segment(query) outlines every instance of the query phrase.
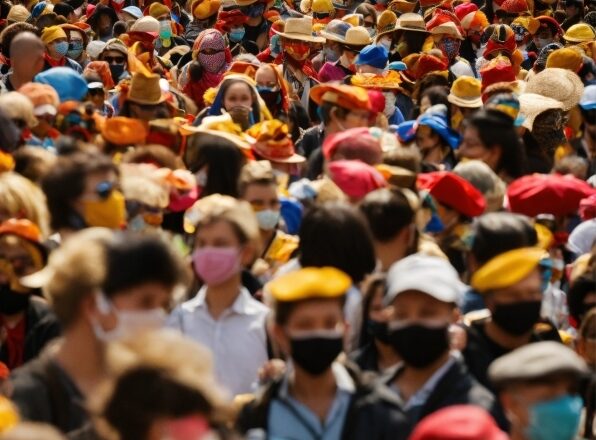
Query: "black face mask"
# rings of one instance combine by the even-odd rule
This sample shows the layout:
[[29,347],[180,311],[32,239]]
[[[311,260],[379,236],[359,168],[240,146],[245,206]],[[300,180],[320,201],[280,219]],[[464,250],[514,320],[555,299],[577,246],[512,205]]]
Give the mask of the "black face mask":
[[13,315],[23,311],[27,308],[30,299],[30,295],[26,293],[21,293],[15,292],[11,290],[9,284],[2,284],[0,287],[0,313],[6,315]]
[[124,64],[110,64],[109,67],[111,74],[113,82],[116,84],[119,82],[120,78],[124,72],[125,68]]
[[527,301],[508,304],[496,304],[492,313],[492,320],[502,329],[512,335],[522,335],[530,331],[538,321],[540,317],[541,301]]
[[308,373],[314,376],[320,375],[326,371],[337,357],[343,351],[343,336],[338,334],[337,336],[314,336],[302,338],[290,338],[292,358],[297,365]]
[[388,330],[387,323],[377,321],[370,319],[367,322],[367,332],[373,337],[383,343],[388,344],[390,343]]
[[278,90],[274,91],[270,90],[264,91],[266,90],[259,90],[259,94],[261,98],[262,98],[266,105],[269,110],[275,112],[281,102],[281,92]]
[[421,324],[411,324],[404,327],[389,330],[389,340],[393,348],[406,364],[415,368],[424,368],[432,364],[449,350],[448,326],[431,327]]

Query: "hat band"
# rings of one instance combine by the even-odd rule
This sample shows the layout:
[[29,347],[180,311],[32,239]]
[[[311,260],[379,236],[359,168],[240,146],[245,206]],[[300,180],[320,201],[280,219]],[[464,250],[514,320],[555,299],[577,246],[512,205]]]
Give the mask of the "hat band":
[[293,146],[289,140],[285,140],[277,143],[275,141],[257,142],[255,145],[256,153],[268,159],[287,159],[291,157],[295,154]]

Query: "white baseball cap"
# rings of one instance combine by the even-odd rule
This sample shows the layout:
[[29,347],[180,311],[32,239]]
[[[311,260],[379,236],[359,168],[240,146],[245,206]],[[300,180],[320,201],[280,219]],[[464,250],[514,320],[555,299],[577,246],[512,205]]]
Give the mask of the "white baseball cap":
[[400,293],[413,290],[425,293],[442,302],[459,304],[466,287],[460,280],[457,272],[447,260],[439,257],[420,254],[414,254],[403,259],[392,265],[387,274],[387,293],[384,300],[386,305],[390,305]]

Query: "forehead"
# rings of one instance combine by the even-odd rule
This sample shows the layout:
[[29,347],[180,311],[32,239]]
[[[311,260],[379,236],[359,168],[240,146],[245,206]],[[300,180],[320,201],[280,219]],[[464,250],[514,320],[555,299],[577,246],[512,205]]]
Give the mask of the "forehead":
[[196,235],[197,239],[204,239],[216,237],[229,237],[229,238],[238,241],[237,233],[229,220],[223,219],[217,219],[213,221],[199,226],[199,228]]
[[253,183],[246,186],[245,196],[244,198],[249,201],[261,199],[277,198],[277,193],[275,184],[269,184]]
[[108,56],[109,57],[124,57],[124,54],[118,51],[114,50],[107,50],[103,52],[102,56],[104,57]]
[[74,30],[70,30],[69,32],[69,36],[71,40],[83,40],[83,35],[81,32]]
[[261,66],[257,71],[255,76],[255,80],[258,82],[276,82],[277,78],[271,66]]
[[313,320],[330,318],[334,318],[340,320],[343,318],[343,308],[340,299],[312,299],[296,303],[293,308],[288,320],[288,325],[290,325],[294,322],[301,321],[306,319]]
[[250,94],[250,89],[249,85],[242,81],[238,81],[233,83],[228,87],[227,94],[233,94],[231,93],[242,94]]
[[442,308],[447,304],[443,302],[438,300],[426,293],[420,291],[414,290],[408,290],[398,294],[393,301],[393,305],[397,308],[402,307],[418,306]]

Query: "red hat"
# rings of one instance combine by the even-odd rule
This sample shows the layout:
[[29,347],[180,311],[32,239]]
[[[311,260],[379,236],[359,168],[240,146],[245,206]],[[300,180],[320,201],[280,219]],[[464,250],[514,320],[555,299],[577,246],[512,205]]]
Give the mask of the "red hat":
[[539,16],[537,18],[540,23],[540,27],[550,27],[552,32],[556,35],[563,35],[564,32],[559,24],[553,17],[547,16]]
[[373,90],[371,89],[367,91],[369,97],[370,107],[372,111],[376,113],[380,113],[384,111],[385,105],[385,98],[383,94],[378,90]]
[[358,159],[370,165],[375,165],[381,163],[383,154],[379,139],[372,136],[368,127],[360,127],[338,132],[326,137],[322,145],[322,149],[325,159],[330,160],[337,154],[343,159],[351,160]]
[[453,405],[435,412],[423,419],[416,427],[409,439],[412,440],[507,440],[509,437],[499,429],[494,420],[488,412],[480,407],[469,405]]
[[462,30],[460,21],[454,12],[443,9],[436,8],[433,12],[433,17],[427,22],[426,27],[427,31],[430,31],[436,27],[442,24],[449,22],[455,23],[459,31],[463,36],[463,30]]
[[507,190],[506,205],[510,211],[523,214],[532,217],[542,213],[560,216],[577,213],[581,200],[596,194],[596,190],[583,180],[578,179],[571,175],[547,174],[534,174],[521,177],[510,184]]
[[478,11],[478,6],[475,4],[471,2],[467,3],[463,3],[455,7],[455,14],[458,18],[461,21],[464,17],[470,13],[477,11]]
[[418,59],[415,63],[412,69],[412,73],[415,79],[419,79],[423,77],[427,74],[431,72],[438,71],[444,71],[448,69],[448,63],[445,59],[426,53],[422,53]]
[[338,160],[328,164],[329,173],[332,180],[346,195],[353,199],[361,199],[371,192],[387,185],[386,181],[380,173],[373,167],[358,160]]
[[499,56],[493,59],[480,70],[480,73],[482,81],[482,92],[488,87],[493,84],[501,82],[512,82],[516,80],[516,77],[510,60],[507,57]]
[[527,4],[526,0],[506,0],[502,3],[501,8],[505,13],[520,13],[529,12],[528,4]]
[[579,212],[582,222],[596,217],[596,194],[593,195],[588,197],[580,201],[580,205]]
[[427,189],[434,198],[439,202],[447,206],[468,217],[475,217],[480,215],[486,210],[486,203],[483,196],[473,185],[463,178],[449,171],[440,171],[418,175],[417,185],[421,189]]
[[516,48],[515,34],[511,27],[507,25],[502,24],[500,25],[495,25],[494,29],[487,43],[487,45],[483,53],[483,58],[489,59],[492,54],[499,51],[504,55],[510,58]]

